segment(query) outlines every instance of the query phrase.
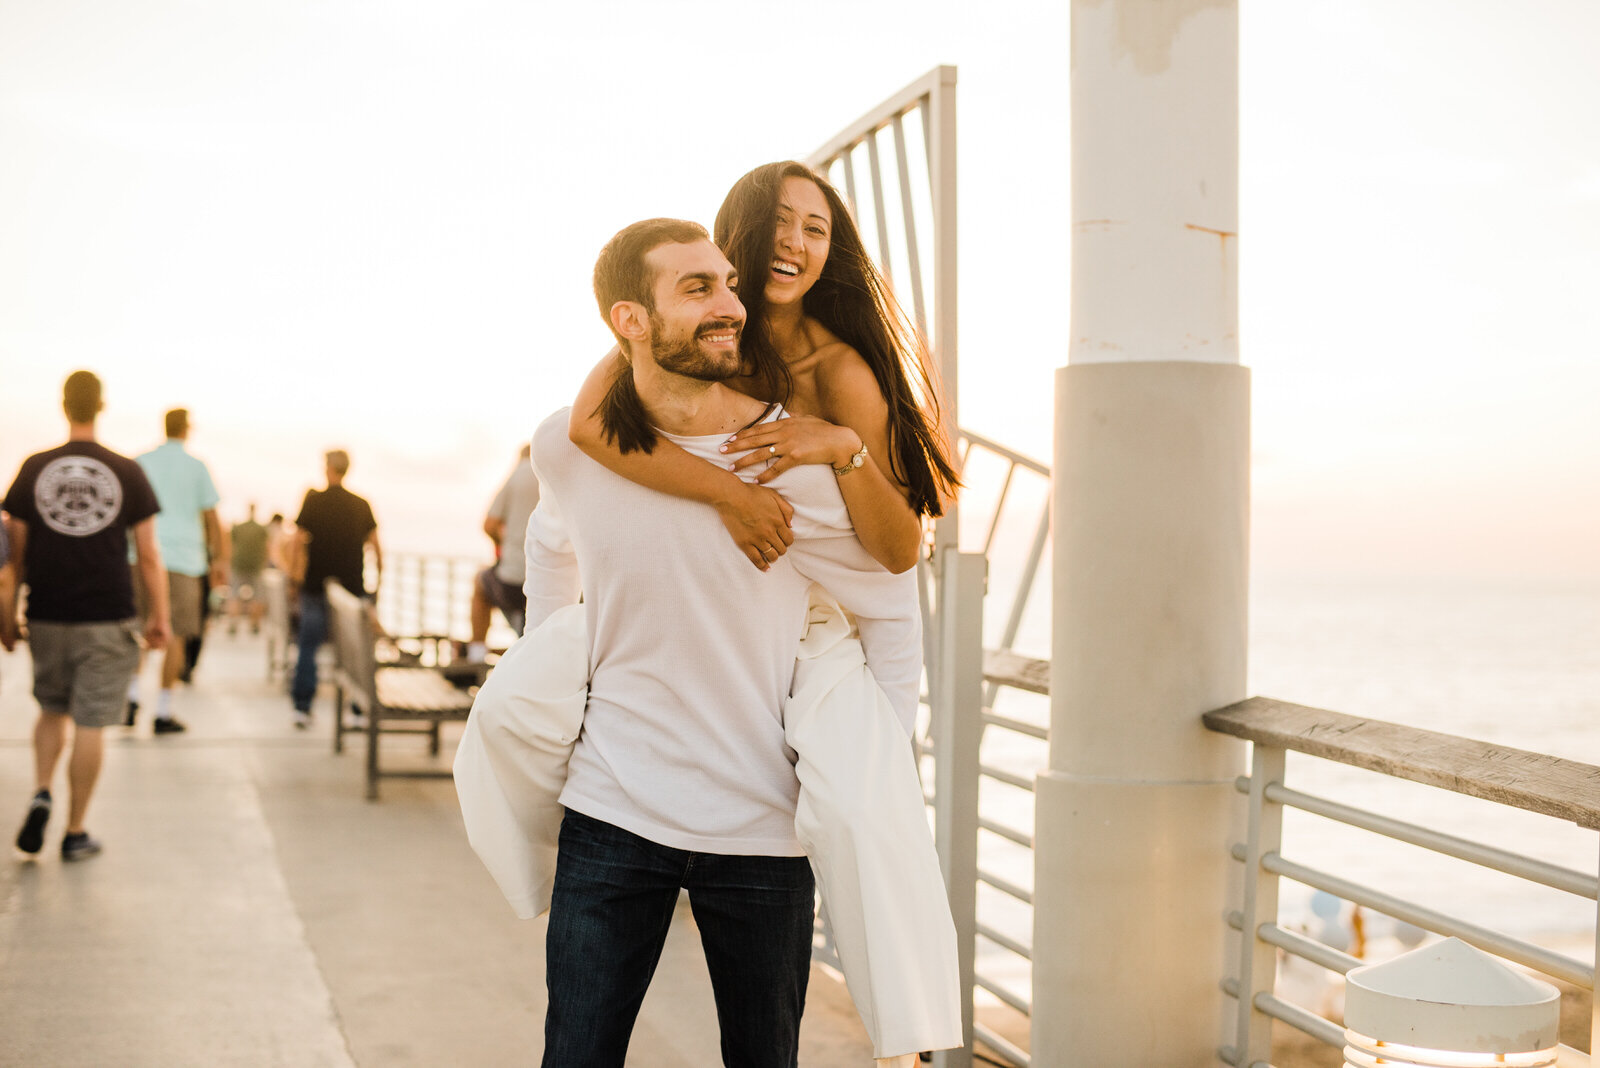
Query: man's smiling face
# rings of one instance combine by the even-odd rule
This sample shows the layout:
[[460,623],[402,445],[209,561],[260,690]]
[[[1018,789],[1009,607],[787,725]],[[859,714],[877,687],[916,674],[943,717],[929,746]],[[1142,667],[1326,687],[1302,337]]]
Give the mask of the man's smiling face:
[[738,343],[746,314],[736,295],[737,277],[732,265],[715,245],[708,240],[691,243],[672,243],[659,246],[646,254],[646,263],[652,272],[654,307],[649,310],[651,354],[660,368],[670,373],[710,381],[723,381],[736,375],[740,368]]

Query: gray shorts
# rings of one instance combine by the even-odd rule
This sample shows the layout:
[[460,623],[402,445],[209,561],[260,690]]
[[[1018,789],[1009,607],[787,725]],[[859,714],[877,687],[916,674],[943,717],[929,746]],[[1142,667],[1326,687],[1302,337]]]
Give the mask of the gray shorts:
[[[179,639],[186,639],[200,636],[202,632],[202,615],[201,611],[203,587],[201,577],[184,575],[168,571],[170,627],[172,636]],[[135,600],[140,622],[147,620],[149,605],[140,571],[135,567],[134,574]]]
[[249,571],[242,571],[235,569],[231,573],[231,590],[233,598],[242,603],[250,603],[260,599],[260,587],[261,573],[260,569]]
[[128,686],[138,669],[140,646],[136,620],[113,622],[75,623],[40,621],[28,622],[28,641],[34,669],[34,695],[44,712],[71,716],[80,727],[99,728],[124,722]]

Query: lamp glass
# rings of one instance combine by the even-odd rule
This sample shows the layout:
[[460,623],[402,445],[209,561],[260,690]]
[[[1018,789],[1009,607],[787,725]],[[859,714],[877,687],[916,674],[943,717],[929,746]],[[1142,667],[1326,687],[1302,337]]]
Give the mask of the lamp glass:
[[1438,1050],[1383,1041],[1346,1029],[1344,1056],[1346,1068],[1553,1068],[1557,1063],[1557,1048],[1511,1053],[1480,1053]]

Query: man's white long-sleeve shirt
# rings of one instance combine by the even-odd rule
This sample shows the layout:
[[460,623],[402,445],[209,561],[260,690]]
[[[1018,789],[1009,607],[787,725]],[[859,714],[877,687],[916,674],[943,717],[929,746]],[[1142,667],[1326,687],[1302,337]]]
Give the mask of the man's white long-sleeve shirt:
[[[785,743],[782,712],[805,627],[809,584],[819,582],[856,618],[869,665],[908,732],[915,715],[921,672],[920,624],[915,574],[891,575],[875,562],[856,539],[833,472],[825,465],[799,465],[769,483],[793,505],[794,545],[767,572],[756,570],[733,543],[713,508],[637,486],[589,459],[569,441],[565,408],[542,423],[533,438],[533,461],[543,493],[526,532],[528,629],[583,593],[590,634],[590,690],[583,731],[571,757],[562,804],[670,847],[710,853],[791,856],[803,854],[795,835],[795,756]],[[726,434],[701,437],[663,436],[696,455],[724,465],[734,458],[717,452]]]

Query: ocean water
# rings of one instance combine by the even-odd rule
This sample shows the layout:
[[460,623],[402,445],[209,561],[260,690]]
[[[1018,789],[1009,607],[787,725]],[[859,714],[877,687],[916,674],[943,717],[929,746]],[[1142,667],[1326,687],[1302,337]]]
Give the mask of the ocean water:
[[[1318,581],[1256,578],[1252,588],[1248,693],[1443,732],[1600,766],[1600,582],[1429,580]],[[1593,959],[1596,903],[1291,810],[1287,811],[1282,853],[1287,857],[1588,961]],[[1296,789],[1504,848],[1593,875],[1600,861],[1598,835],[1568,823],[1291,753],[1285,783]],[[1337,944],[1349,935],[1350,905],[1330,920],[1314,914],[1311,890],[1285,880],[1281,887],[1280,920]],[[985,739],[983,760],[1023,772],[1046,765],[1045,744],[991,728]],[[980,864],[1023,886],[1032,886],[1030,852],[988,833],[980,835]],[[1032,827],[1032,795],[985,780],[981,802],[985,815],[1029,832]],[[1031,910],[1004,895],[980,886],[980,919],[1015,937],[1031,942]],[[980,969],[1021,994],[1029,989],[1027,962],[979,939]],[[1048,586],[1038,584],[1017,643],[1019,652],[1048,656]],[[1017,568],[998,553],[992,561],[986,633],[998,635]],[[1003,691],[995,707],[1019,718],[1048,722],[1048,699]],[[1407,933],[1387,917],[1366,914],[1366,932],[1378,941]]]

